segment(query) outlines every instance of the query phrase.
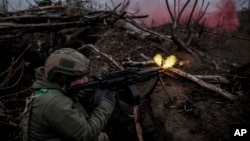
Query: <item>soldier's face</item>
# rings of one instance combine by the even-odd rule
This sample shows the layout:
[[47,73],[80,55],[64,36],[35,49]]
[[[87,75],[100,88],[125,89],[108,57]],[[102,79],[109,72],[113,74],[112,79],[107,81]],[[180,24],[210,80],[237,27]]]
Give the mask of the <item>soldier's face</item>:
[[76,81],[71,82],[71,86],[81,85],[87,83],[88,81],[88,77],[87,76],[84,76],[80,77],[81,78],[74,80]]

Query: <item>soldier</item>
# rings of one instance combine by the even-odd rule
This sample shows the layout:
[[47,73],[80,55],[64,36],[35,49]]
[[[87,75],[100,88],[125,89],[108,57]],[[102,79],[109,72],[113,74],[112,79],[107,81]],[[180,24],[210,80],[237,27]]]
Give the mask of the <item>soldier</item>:
[[[62,48],[53,52],[47,59],[44,67],[37,68],[35,75],[36,79],[32,87],[33,87],[35,91],[30,98],[26,100],[27,103],[23,114],[23,118],[21,124],[24,141],[98,141],[102,140],[106,141],[109,140],[108,135],[102,132],[110,117],[113,111],[115,103],[115,96],[116,92],[108,89],[103,90],[99,90],[103,96],[99,102],[94,101],[93,94],[85,94],[81,102],[83,105],[79,111],[79,104],[78,104],[70,98],[66,94],[63,90],[63,86],[68,85],[73,86],[83,84],[88,82],[89,66],[89,60],[79,52],[71,48]],[[91,115],[87,112],[91,108]],[[99,104],[94,108],[93,105],[97,103]]]

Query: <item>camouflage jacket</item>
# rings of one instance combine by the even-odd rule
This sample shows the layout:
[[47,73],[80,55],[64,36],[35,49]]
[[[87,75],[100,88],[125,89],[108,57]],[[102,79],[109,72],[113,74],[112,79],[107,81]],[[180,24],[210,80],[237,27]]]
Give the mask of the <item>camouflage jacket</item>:
[[[45,77],[44,73],[44,69],[41,67],[36,70],[36,80],[33,85],[33,89],[41,91],[35,95],[31,105],[31,109],[26,113],[29,113],[29,121],[28,125],[24,124],[23,126],[29,126],[21,129],[28,129],[28,140],[37,141],[55,141],[59,140],[76,141],[91,141],[96,140],[98,136],[104,128],[106,124],[112,113],[114,106],[109,100],[103,98],[98,107],[95,108],[91,115],[87,117],[81,112],[76,107],[75,103],[71,99],[66,96],[60,91],[61,87],[56,83],[52,83],[48,81]],[[27,122],[27,116],[26,119]]]

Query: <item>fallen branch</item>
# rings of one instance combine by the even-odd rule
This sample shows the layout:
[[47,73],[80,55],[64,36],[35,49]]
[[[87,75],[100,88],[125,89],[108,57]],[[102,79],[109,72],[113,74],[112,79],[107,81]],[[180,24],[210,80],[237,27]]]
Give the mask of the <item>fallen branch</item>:
[[[118,15],[112,11],[98,11],[92,12],[88,11],[90,12],[85,12],[80,15],[68,15],[64,13],[52,13],[38,14],[40,13],[27,15],[28,14],[22,15],[14,15],[7,17],[0,17],[0,31],[5,37],[5,35],[10,33],[16,30],[16,29],[20,31],[25,30],[27,33],[27,30],[38,31],[55,30],[68,28],[75,27],[85,27],[89,25],[111,25],[115,22],[120,18],[124,18],[124,17],[126,13],[122,13],[124,14]],[[16,34],[17,33],[13,33],[12,35]]]
[[[173,68],[168,68],[167,70],[178,75],[188,79],[194,82],[195,82],[201,86],[213,91],[221,95],[230,100],[236,100],[237,98],[238,97],[234,95],[225,90],[222,89],[212,84],[206,82],[201,79],[209,79],[207,78],[213,79],[211,78],[215,79],[216,78],[222,80],[220,81],[228,82],[225,78],[216,76],[206,75],[205,76],[197,75],[197,78],[196,75],[192,75],[188,73],[172,67]],[[155,64],[155,62],[153,61],[135,62],[131,61],[130,62],[126,62],[130,65],[138,65],[136,64],[146,65]],[[162,71],[166,74],[169,75],[167,71]],[[125,63],[124,65],[126,65]]]
[[136,128],[137,136],[139,141],[144,141],[142,132],[141,125],[139,121],[138,114],[139,111],[138,106],[135,106],[134,109],[134,119]]
[[134,22],[129,20],[125,20],[127,19],[124,20],[120,20],[120,23],[118,24],[122,25],[123,28],[128,30],[130,35],[135,36],[137,38],[145,39],[146,38],[155,38],[153,39],[157,38],[162,40],[166,40],[167,41],[172,42],[171,37],[171,36],[161,34],[148,29],[141,26],[140,26]]
[[203,79],[208,80],[212,80],[219,81],[225,83],[229,83],[229,79],[228,81],[225,77],[217,75],[193,75],[197,78],[201,79],[205,80]]
[[60,14],[51,14],[49,15],[23,15],[13,16],[0,18],[0,21],[15,20],[13,21],[18,20],[24,20],[37,19],[41,20],[42,19],[48,19],[46,20],[51,19],[60,19],[58,20],[62,19],[60,20],[65,19],[69,19],[73,17],[71,16],[64,16]]
[[175,33],[172,33],[172,38],[174,43],[179,46],[183,48],[184,50],[193,55],[197,56],[186,44],[186,43],[181,40]]
[[31,27],[35,28],[36,26],[36,28],[40,27],[38,28],[45,27],[60,26],[71,25],[80,24],[84,24],[84,22],[80,21],[72,21],[74,22],[69,22],[53,23],[47,23],[31,24],[24,24],[8,23],[0,23],[0,29],[4,29],[19,28],[31,28]]
[[168,68],[168,70],[181,76],[188,79],[193,81],[194,82],[195,82],[201,86],[213,91],[221,95],[230,100],[236,100],[237,97],[234,95],[225,90],[222,89],[212,84],[206,82],[196,77],[195,76],[180,70],[175,68]]
[[68,7],[66,6],[62,6],[58,5],[56,6],[49,6],[37,7],[32,9],[22,10],[15,12],[11,12],[8,14],[15,14],[26,13],[38,11],[42,11],[57,10],[64,10]]

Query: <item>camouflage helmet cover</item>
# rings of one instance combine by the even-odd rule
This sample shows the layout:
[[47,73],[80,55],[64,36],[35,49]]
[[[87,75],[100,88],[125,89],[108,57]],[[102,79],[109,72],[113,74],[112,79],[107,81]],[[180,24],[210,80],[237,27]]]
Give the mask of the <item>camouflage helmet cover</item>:
[[89,72],[89,60],[82,54],[74,49],[70,48],[62,48],[53,52],[46,60],[44,70],[45,68],[45,74],[47,78],[52,79],[52,77],[58,73],[62,74],[63,75],[76,77],[84,75],[87,75]]

